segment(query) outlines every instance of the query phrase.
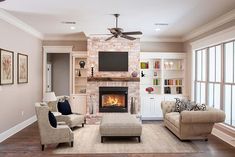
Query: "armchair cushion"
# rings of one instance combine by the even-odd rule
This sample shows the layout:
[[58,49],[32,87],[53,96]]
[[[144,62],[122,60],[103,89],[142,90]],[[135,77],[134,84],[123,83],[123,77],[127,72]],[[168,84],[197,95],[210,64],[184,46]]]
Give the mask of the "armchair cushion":
[[55,128],[57,127],[57,121],[55,117],[51,111],[49,111],[48,114],[49,121],[51,126]]
[[58,107],[58,111],[62,113],[62,115],[67,115],[72,114],[71,108],[69,103],[68,100],[63,101],[65,102],[58,102],[58,106],[56,107]]

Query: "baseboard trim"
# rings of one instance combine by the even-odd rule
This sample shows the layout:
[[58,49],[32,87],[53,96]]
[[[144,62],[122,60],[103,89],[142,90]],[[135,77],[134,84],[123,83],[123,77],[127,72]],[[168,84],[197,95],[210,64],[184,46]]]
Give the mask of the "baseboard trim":
[[33,123],[37,120],[36,115],[35,115],[30,118],[22,122],[11,128],[0,134],[0,143],[2,142],[13,135],[25,128]]
[[235,137],[229,133],[227,132],[229,131],[225,131],[223,130],[227,128],[223,128],[221,129],[222,126],[215,126],[212,131],[212,134],[219,138],[223,141],[233,146],[234,148],[235,146]]

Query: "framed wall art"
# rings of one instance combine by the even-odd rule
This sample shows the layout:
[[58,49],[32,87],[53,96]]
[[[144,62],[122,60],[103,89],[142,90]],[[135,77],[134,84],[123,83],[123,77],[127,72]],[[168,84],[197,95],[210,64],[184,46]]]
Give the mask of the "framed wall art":
[[4,85],[13,84],[14,82],[14,52],[2,49],[0,49],[0,85]]
[[17,55],[17,82],[20,83],[28,83],[28,55],[23,54],[19,53]]

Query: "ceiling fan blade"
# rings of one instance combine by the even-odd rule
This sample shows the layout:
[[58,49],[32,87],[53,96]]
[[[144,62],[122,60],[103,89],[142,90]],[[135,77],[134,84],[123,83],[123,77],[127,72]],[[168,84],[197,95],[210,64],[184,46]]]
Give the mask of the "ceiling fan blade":
[[91,36],[102,35],[113,35],[111,34],[90,34]]
[[122,34],[121,36],[120,34],[120,37],[130,40],[135,40],[136,38]]
[[142,35],[142,32],[140,31],[134,31],[132,32],[122,32],[122,34],[127,35]]
[[110,40],[115,37],[113,36],[110,37],[104,40],[106,41]]

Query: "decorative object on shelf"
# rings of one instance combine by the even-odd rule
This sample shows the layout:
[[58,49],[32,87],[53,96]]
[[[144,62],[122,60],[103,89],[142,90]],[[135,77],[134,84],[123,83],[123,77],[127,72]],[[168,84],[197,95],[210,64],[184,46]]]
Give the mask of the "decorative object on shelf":
[[141,72],[141,77],[144,77],[145,75],[142,70]]
[[130,110],[131,114],[136,114],[136,110],[135,105],[136,103],[135,102],[136,98],[135,97],[131,97],[131,106]]
[[171,94],[171,88],[169,87],[164,87],[164,93],[167,94]]
[[85,66],[85,61],[81,61],[79,62],[80,68],[84,68]]
[[86,89],[82,89],[81,88],[80,93],[86,93]]
[[156,71],[154,71],[154,76],[158,76],[158,72]]
[[13,84],[14,82],[14,52],[2,49],[0,49],[0,75],[1,77],[0,81],[0,85],[2,85]]
[[150,95],[151,93],[152,92],[155,90],[151,87],[148,87],[145,89]]
[[78,74],[78,76],[81,76],[81,71],[79,69]]
[[28,83],[28,55],[18,53],[17,56],[17,79],[18,83]]
[[160,85],[160,79],[153,79],[153,85]]
[[94,64],[91,64],[91,77],[95,76],[94,75]]
[[148,69],[149,67],[149,62],[141,62],[141,69]]
[[160,69],[160,61],[155,61],[155,69]]
[[137,77],[138,75],[139,74],[135,71],[134,71],[131,73],[132,77]]

